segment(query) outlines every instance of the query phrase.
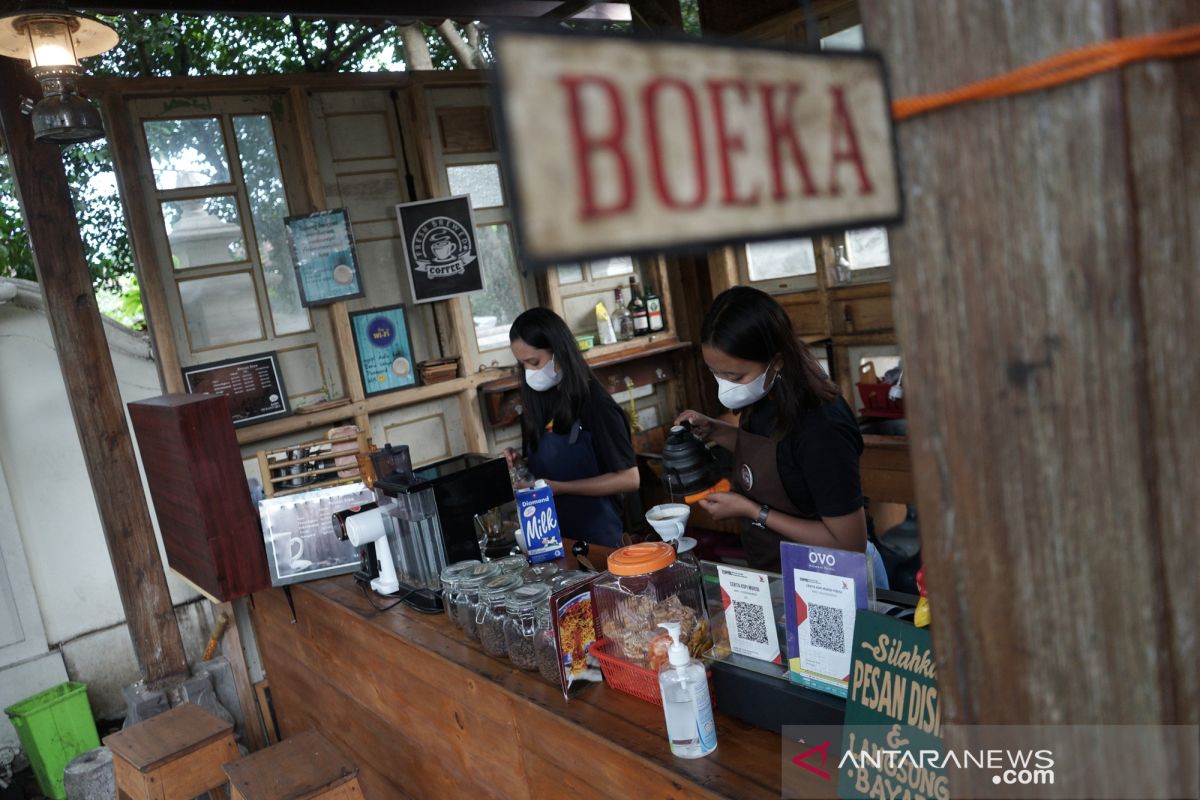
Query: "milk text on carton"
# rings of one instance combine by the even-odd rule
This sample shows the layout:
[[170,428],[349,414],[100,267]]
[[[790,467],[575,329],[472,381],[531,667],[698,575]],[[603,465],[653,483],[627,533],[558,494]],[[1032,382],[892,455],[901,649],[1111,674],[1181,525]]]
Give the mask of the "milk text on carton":
[[533,488],[517,491],[518,515],[525,541],[529,562],[536,563],[553,560],[563,557],[564,552],[552,490],[542,481],[538,481]]

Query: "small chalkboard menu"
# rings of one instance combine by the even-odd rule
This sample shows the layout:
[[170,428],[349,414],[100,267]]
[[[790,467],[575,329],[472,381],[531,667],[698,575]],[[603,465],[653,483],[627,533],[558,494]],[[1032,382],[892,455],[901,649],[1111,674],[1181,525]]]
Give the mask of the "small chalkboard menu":
[[183,377],[188,394],[204,393],[224,395],[229,398],[234,426],[240,427],[290,415],[291,411],[276,357],[273,352],[183,368]]

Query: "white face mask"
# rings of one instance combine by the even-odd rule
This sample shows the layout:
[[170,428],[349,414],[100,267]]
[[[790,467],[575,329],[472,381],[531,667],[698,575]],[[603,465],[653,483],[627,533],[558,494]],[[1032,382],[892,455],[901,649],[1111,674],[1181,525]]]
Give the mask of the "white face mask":
[[718,396],[721,403],[730,410],[737,410],[756,403],[766,395],[774,384],[774,379],[769,387],[766,382],[766,377],[769,368],[754,380],[745,384],[740,384],[714,376],[718,384]]
[[540,392],[546,391],[558,385],[562,379],[562,374],[556,370],[554,356],[540,369],[530,369],[526,368],[525,373],[526,381],[531,389]]

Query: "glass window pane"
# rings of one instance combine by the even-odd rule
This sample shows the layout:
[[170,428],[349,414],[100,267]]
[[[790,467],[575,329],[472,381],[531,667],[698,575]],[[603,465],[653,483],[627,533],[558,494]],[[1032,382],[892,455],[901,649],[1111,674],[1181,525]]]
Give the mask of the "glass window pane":
[[233,122],[238,154],[250,209],[259,258],[276,336],[311,330],[311,319],[308,311],[302,304],[283,222],[289,212],[270,118],[265,115],[235,117]]
[[235,197],[228,195],[160,203],[175,270],[245,261],[247,256],[242,227]]
[[230,183],[230,176],[224,139],[219,120],[215,118],[192,118],[169,120],[150,120],[143,123],[157,189],[170,189]]
[[820,43],[821,48],[827,50],[863,50],[865,42],[863,25],[858,24],[833,34],[821,38]]
[[507,223],[479,227],[477,232],[483,278],[483,290],[469,296],[479,351],[501,349],[509,346],[508,330],[512,322],[524,309],[522,285],[513,247],[511,232]]
[[591,262],[591,274],[593,279],[599,279],[630,274],[634,273],[634,266],[632,258],[627,256],[623,256]]
[[446,167],[451,195],[470,194],[472,208],[487,208],[503,206],[504,201],[499,168],[496,163],[453,166]]
[[852,269],[865,269],[881,267],[890,265],[890,252],[886,230],[883,226],[849,231],[845,233],[846,247],[846,253]]
[[815,254],[812,240],[807,238],[749,244],[746,249],[749,277],[751,281],[774,280],[802,275],[816,274]]
[[558,281],[560,285],[579,283],[583,281],[583,272],[581,264],[568,264],[557,267]]
[[213,347],[262,339],[263,334],[254,286],[249,272],[179,281],[179,289],[192,350],[200,350]]

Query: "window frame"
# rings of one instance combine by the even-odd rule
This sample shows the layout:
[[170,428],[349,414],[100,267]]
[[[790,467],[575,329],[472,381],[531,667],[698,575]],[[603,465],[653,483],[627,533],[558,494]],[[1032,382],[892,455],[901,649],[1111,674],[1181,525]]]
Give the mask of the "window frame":
[[[244,173],[235,119],[260,116],[268,121],[281,183],[284,206],[288,215],[308,207],[303,195],[304,177],[288,154],[298,151],[279,94],[265,91],[234,95],[192,94],[172,97],[154,96],[131,97],[125,100],[141,196],[138,200],[150,229],[151,252],[138,254],[144,272],[153,271],[169,315],[164,334],[170,337],[180,368],[267,350],[283,352],[314,347],[315,367],[322,379],[322,389],[288,395],[294,409],[309,401],[344,395],[337,346],[329,314],[318,308],[304,308],[308,321],[307,329],[285,333],[278,333],[259,249],[259,239]],[[175,268],[161,203],[224,196],[234,196],[246,253],[244,260],[196,267]],[[154,175],[146,122],[217,118],[229,175],[228,182],[159,190]],[[247,275],[252,285],[260,337],[196,347],[184,308],[182,285],[186,282],[233,275]],[[163,375],[169,389],[181,386],[179,375]]]

